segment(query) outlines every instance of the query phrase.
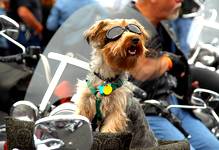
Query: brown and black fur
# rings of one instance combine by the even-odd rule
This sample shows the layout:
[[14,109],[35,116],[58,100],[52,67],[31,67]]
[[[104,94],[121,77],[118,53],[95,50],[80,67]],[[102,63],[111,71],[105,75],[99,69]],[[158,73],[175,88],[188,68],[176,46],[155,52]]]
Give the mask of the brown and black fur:
[[[127,81],[127,72],[135,66],[137,61],[139,57],[144,55],[147,51],[147,50],[144,46],[148,39],[148,35],[143,26],[133,19],[115,19],[113,20],[107,19],[96,22],[93,26],[91,26],[85,33],[85,37],[93,49],[91,58],[90,67],[90,73],[87,78],[91,83],[95,87],[105,82],[94,74],[94,72],[98,73],[105,79],[118,77],[124,81],[124,84],[119,88],[113,91],[110,95],[106,96],[97,95],[101,100],[101,104],[100,108],[103,118],[103,120],[99,130],[106,133],[108,132],[112,133],[125,132],[132,132],[133,138],[131,143],[131,147],[149,147],[154,146],[158,143],[155,138],[151,132],[145,120],[144,114],[142,109],[139,103],[134,99],[132,90],[133,88],[132,84]],[[77,113],[81,115],[86,116],[91,122],[96,114],[96,97],[90,91],[85,81],[79,81],[78,84],[76,96],[77,97],[76,102],[78,108]],[[140,29],[142,33],[138,34],[131,32],[124,32],[118,40],[106,42],[106,34],[108,30],[115,26],[120,26],[124,27],[129,24],[136,24]],[[134,55],[130,55],[129,50],[134,47],[135,51]],[[138,42],[133,43],[133,39],[137,38]]]

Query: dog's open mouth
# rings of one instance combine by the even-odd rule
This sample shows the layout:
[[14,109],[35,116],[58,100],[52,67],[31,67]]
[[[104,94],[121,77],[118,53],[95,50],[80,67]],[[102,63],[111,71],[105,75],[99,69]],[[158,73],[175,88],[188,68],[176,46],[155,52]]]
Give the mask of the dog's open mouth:
[[136,55],[137,53],[137,48],[138,50],[137,46],[132,46],[128,49],[128,53],[131,55]]

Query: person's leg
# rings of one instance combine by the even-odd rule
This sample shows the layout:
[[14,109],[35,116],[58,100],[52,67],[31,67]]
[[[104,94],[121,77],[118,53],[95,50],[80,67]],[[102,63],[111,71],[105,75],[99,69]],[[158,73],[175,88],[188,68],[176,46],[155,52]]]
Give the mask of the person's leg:
[[[172,108],[171,111],[180,121],[181,119],[182,126],[191,136],[190,140],[189,138],[190,143],[195,149],[202,150],[208,150],[206,149],[213,150],[219,150],[219,142],[217,139],[202,122],[196,118],[186,109]],[[173,96],[168,100],[171,104],[178,104],[178,103],[177,99]]]
[[[185,139],[185,136],[173,125],[166,119],[162,117],[156,116],[146,116],[146,118],[148,121],[149,125],[156,137],[160,140],[181,140]],[[194,148],[190,145],[191,150],[194,150]]]
[[158,116],[149,116],[145,117],[147,118],[150,128],[154,131],[155,136],[161,140],[181,140],[185,139],[185,136],[173,125],[165,118]]
[[188,112],[185,110],[183,110],[181,114],[182,116],[183,114],[182,122],[182,126],[189,134],[190,132],[191,137],[189,140],[191,144],[195,149],[202,150],[219,150],[219,142],[218,140],[210,131],[203,123]]

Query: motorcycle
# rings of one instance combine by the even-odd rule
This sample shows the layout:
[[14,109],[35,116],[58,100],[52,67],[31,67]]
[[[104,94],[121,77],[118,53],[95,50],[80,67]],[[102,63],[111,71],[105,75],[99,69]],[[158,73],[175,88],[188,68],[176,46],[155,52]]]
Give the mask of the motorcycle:
[[[75,95],[78,80],[85,80],[89,69],[89,64],[91,48],[83,37],[84,31],[90,27],[96,21],[107,17],[112,11],[111,9],[103,7],[97,4],[92,4],[83,7],[72,14],[58,30],[54,35],[44,51],[35,69],[29,85],[24,99],[14,103],[10,111],[10,117],[6,118],[7,145],[9,149],[17,148],[18,149],[129,149],[129,145],[131,141],[131,134],[129,133],[113,134],[92,132],[91,125],[88,119],[82,116],[74,114],[76,107],[73,100]],[[188,149],[189,145],[187,141],[183,140],[184,141],[159,141],[159,146],[151,148],[149,149]]]
[[[0,88],[0,92],[3,93],[0,99],[1,107],[0,105],[0,110],[6,113],[10,113],[8,111],[12,105],[12,104],[16,102],[17,99],[23,99],[25,95],[26,90],[32,74],[33,74],[34,68],[36,64],[39,59],[39,55],[41,51],[40,47],[32,46],[26,48],[21,44],[15,40],[19,35],[19,31],[20,27],[19,24],[10,18],[4,15],[0,15],[0,36],[5,38],[9,41],[15,45],[15,47],[19,47],[20,53],[12,55],[0,56],[1,75],[0,79],[1,81]],[[13,51],[13,49],[9,50],[7,51]],[[5,53],[9,53],[11,52],[7,52]]]
[[[191,53],[188,60],[188,63],[193,66],[209,69],[210,70],[219,73],[219,39],[218,41],[219,33],[218,23],[219,19],[218,17],[219,7],[219,2],[215,0],[206,0],[202,2],[199,0],[198,2],[200,6],[199,10],[196,14],[193,20],[189,33],[187,41],[191,49]],[[218,93],[207,89],[198,89],[194,91],[202,100],[207,105],[207,109],[194,109],[193,111],[196,116],[208,127],[217,138],[219,134],[218,129],[219,122],[218,121]]]
[[218,8],[219,4],[217,0],[209,1],[211,0],[206,0],[202,3],[199,3],[200,7],[199,11],[196,14],[192,23],[190,31],[188,36],[188,40],[187,41],[192,51],[191,52],[188,63],[195,66],[209,69],[210,70],[218,72],[219,62],[219,50],[218,30],[219,32],[218,23],[218,19],[217,14],[219,10]]

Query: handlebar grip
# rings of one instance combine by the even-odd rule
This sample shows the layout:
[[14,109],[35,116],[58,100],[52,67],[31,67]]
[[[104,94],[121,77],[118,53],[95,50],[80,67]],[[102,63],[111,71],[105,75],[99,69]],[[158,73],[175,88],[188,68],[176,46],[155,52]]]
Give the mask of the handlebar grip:
[[143,100],[147,99],[147,93],[142,89],[138,87],[136,87],[133,92],[134,96],[135,97],[140,99],[140,101],[145,101]]
[[1,56],[0,58],[0,62],[10,63],[11,62],[18,62],[18,63],[22,61],[23,59],[23,55],[21,54],[15,54],[17,55],[5,56]]

